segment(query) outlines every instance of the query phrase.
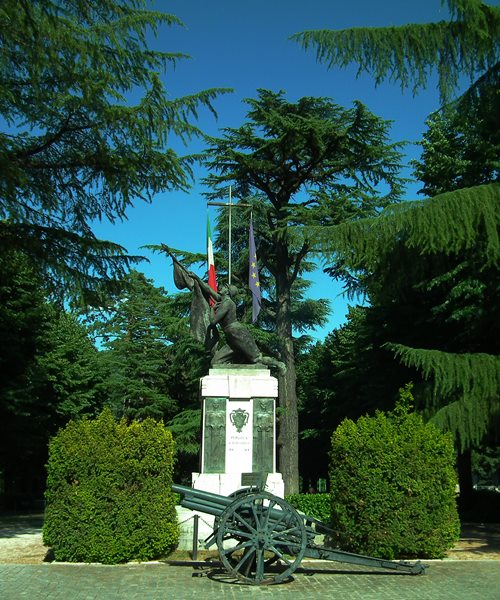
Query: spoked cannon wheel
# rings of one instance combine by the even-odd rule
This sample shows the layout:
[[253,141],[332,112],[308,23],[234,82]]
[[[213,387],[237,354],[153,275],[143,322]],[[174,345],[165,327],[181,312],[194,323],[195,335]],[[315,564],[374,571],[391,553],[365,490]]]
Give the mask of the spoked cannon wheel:
[[[228,572],[244,582],[255,585],[279,583],[287,579],[299,565],[306,549],[307,535],[303,520],[294,508],[282,499],[265,492],[259,492],[237,497],[225,510],[217,521],[217,545],[222,563]],[[274,567],[272,572],[265,571],[276,560],[283,564],[283,569]]]

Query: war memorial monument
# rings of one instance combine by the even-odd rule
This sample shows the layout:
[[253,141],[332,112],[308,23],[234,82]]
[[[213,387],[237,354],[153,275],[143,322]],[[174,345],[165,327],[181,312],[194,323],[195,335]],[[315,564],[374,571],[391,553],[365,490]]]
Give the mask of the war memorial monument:
[[[285,368],[282,363],[261,353],[251,333],[236,317],[236,305],[233,299],[237,289],[230,285],[222,285],[217,292],[194,273],[188,270],[169,252],[173,260],[175,284],[177,288],[190,290],[192,295],[190,318],[191,334],[211,352],[211,367],[208,374],[200,379],[200,399],[202,408],[200,470],[192,474],[192,488],[226,496],[257,483],[264,484],[265,490],[279,497],[284,497],[284,483],[281,474],[276,471],[276,401],[278,397],[278,378],[272,375],[270,367],[280,372]],[[181,537],[186,539],[182,543],[191,546],[191,534],[189,523],[189,510],[180,508]],[[213,524],[207,521],[205,531],[210,532]],[[203,526],[200,530],[200,538],[203,538]],[[224,333],[222,344],[220,332]]]

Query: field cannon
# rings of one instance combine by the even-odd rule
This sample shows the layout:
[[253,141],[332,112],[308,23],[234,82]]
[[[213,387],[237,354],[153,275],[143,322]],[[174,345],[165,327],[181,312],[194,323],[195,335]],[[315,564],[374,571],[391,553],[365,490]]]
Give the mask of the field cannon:
[[243,489],[227,497],[196,489],[174,484],[171,489],[181,495],[181,506],[215,516],[213,533],[205,541],[205,548],[209,549],[216,543],[221,561],[228,573],[246,583],[254,585],[274,584],[286,581],[298,567],[304,557],[386,569],[409,574],[423,574],[426,567],[420,562],[392,561],[347,552],[314,544],[315,537],[319,534],[330,534],[334,531],[319,520],[300,513],[283,499],[259,489]]

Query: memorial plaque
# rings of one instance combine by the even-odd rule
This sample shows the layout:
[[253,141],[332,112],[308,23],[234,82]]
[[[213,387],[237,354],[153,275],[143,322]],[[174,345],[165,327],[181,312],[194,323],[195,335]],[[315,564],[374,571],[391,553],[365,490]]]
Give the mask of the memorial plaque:
[[276,441],[275,404],[278,393],[278,380],[270,375],[270,371],[260,365],[228,365],[211,368],[209,374],[200,380],[200,393],[203,407],[201,465],[200,473],[192,473],[193,488],[223,495],[228,495],[241,488],[242,473],[246,481],[254,473],[257,480],[262,473],[267,474],[266,489],[278,496],[283,496],[284,486],[281,474],[276,472]]
[[274,431],[274,398],[255,398],[253,402],[253,441],[252,464],[252,471],[257,472],[274,472],[274,454],[275,450]]
[[246,472],[252,470],[252,436],[253,422],[252,405],[251,401],[230,399],[227,403],[226,436],[226,467],[225,472],[229,473]]
[[225,398],[205,398],[205,404],[204,427],[204,452],[203,469],[205,473],[218,473],[225,472],[225,460],[226,450],[225,446],[226,434],[226,404],[227,402]]

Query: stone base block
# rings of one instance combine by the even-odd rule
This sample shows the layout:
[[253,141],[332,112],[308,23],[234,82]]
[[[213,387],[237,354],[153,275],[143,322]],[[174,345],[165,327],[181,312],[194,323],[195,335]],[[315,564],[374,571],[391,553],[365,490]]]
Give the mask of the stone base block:
[[[225,496],[228,496],[234,492],[246,487],[242,484],[242,473],[222,473],[218,474],[196,473],[192,473],[192,487],[198,489]],[[284,498],[284,483],[281,473],[269,473],[267,476],[265,490],[279,497]]]
[[[204,549],[204,542],[213,532],[214,517],[205,513],[178,506],[176,507],[180,529],[180,537],[178,549],[193,551],[193,536],[195,515],[198,515],[198,528],[197,545],[198,549]],[[225,496],[229,496],[233,492],[242,489],[241,481],[242,473],[208,474],[192,473],[192,487],[201,490]],[[270,473],[267,477],[265,490],[279,497],[284,498],[284,484],[281,473]],[[216,545],[211,548],[216,551]]]

